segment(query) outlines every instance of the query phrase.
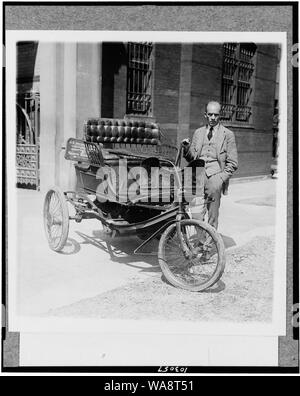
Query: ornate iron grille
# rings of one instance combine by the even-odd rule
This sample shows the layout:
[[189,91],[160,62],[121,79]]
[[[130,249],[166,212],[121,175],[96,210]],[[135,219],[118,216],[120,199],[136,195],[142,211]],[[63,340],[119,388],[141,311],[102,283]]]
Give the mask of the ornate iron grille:
[[224,53],[223,60],[222,89],[221,99],[222,105],[222,111],[221,116],[223,120],[232,121],[239,121],[248,122],[251,115],[251,95],[253,90],[252,85],[252,78],[254,70],[254,58],[256,50],[256,46],[253,44],[248,44],[224,43],[223,48]]
[[39,168],[38,164],[39,154],[37,145],[23,144],[17,144],[16,152],[17,174],[17,186],[23,185],[29,187],[33,187],[37,188],[39,184]]
[[27,93],[17,95],[17,136],[16,157],[17,179],[17,186],[19,186],[38,189],[39,185],[39,136],[40,114],[40,100],[39,93],[35,92],[25,92]]
[[134,43],[130,42],[128,45],[128,66],[127,89],[127,114],[136,114],[151,115],[152,109],[152,77],[153,61],[152,57],[153,47],[152,43]]

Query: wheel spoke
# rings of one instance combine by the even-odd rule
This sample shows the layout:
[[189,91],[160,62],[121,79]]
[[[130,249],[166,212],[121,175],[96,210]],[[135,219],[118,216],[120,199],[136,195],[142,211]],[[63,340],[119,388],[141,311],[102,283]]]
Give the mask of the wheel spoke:
[[63,247],[67,239],[69,227],[69,220],[68,209],[65,196],[63,194],[58,188],[54,188],[47,193],[45,202],[44,207],[44,222],[46,235],[48,239],[49,244],[52,249],[56,251],[60,251]]
[[53,225],[62,225],[62,220],[63,222],[62,216],[58,217],[53,217],[52,222]]
[[61,233],[61,227],[59,226],[54,225],[53,227],[52,225],[52,230],[51,234],[53,238],[58,238],[60,233]]
[[[219,238],[218,234],[209,226],[202,225],[203,223],[191,220],[184,220],[180,227],[180,235],[177,231],[177,225],[170,226],[163,235],[162,241],[159,248],[159,261],[163,271],[169,281],[175,285],[183,288],[196,290],[203,290],[207,287],[211,286],[221,275],[224,269],[224,258],[221,266],[219,265],[220,259],[219,250],[217,242]],[[182,244],[185,252],[182,251]]]
[[52,214],[56,214],[56,212],[61,212],[61,205],[59,201],[58,201],[54,203],[51,209]]

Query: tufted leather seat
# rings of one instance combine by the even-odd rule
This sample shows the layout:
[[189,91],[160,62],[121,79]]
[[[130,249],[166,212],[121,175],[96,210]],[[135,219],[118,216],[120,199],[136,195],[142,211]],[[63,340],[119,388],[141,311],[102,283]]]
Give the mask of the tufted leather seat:
[[117,143],[140,144],[155,145],[160,144],[160,130],[158,124],[143,121],[99,118],[97,119],[88,119],[84,124],[84,134],[86,141],[105,144]]

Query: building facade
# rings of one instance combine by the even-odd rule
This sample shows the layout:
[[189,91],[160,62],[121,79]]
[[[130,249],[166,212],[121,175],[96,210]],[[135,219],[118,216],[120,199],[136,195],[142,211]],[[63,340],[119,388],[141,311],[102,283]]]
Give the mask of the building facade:
[[[274,44],[234,43],[203,44],[161,43],[55,43],[20,42],[17,47],[17,153],[24,150],[18,158],[18,179],[20,187],[33,186],[45,191],[52,183],[68,189],[75,182],[71,162],[64,160],[64,146],[69,137],[83,138],[83,121],[89,118],[115,118],[134,117],[159,123],[166,143],[178,146],[183,138],[190,137],[199,126],[205,123],[204,115],[205,105],[209,100],[216,100],[222,103],[222,123],[235,132],[239,156],[239,169],[234,177],[245,177],[269,174],[274,152],[274,115],[278,113],[278,94],[280,47]],[[29,157],[24,148],[26,144],[36,151]],[[31,178],[26,176],[26,166],[32,167]]]

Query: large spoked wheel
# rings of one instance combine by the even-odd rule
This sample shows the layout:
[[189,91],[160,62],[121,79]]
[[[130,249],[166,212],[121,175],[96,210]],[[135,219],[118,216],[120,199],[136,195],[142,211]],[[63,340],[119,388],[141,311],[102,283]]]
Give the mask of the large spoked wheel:
[[202,291],[214,285],[221,277],[224,271],[225,265],[225,249],[223,241],[221,237],[212,226],[200,221],[190,219],[180,221],[180,224],[175,222],[166,229],[162,235],[159,243],[158,254],[158,260],[163,273],[166,278],[172,285],[191,291]]
[[55,251],[61,251],[65,245],[68,237],[69,227],[69,216],[67,202],[65,197],[62,191],[56,187],[52,187],[47,193],[45,198],[44,207],[44,226],[46,235],[50,248]]

